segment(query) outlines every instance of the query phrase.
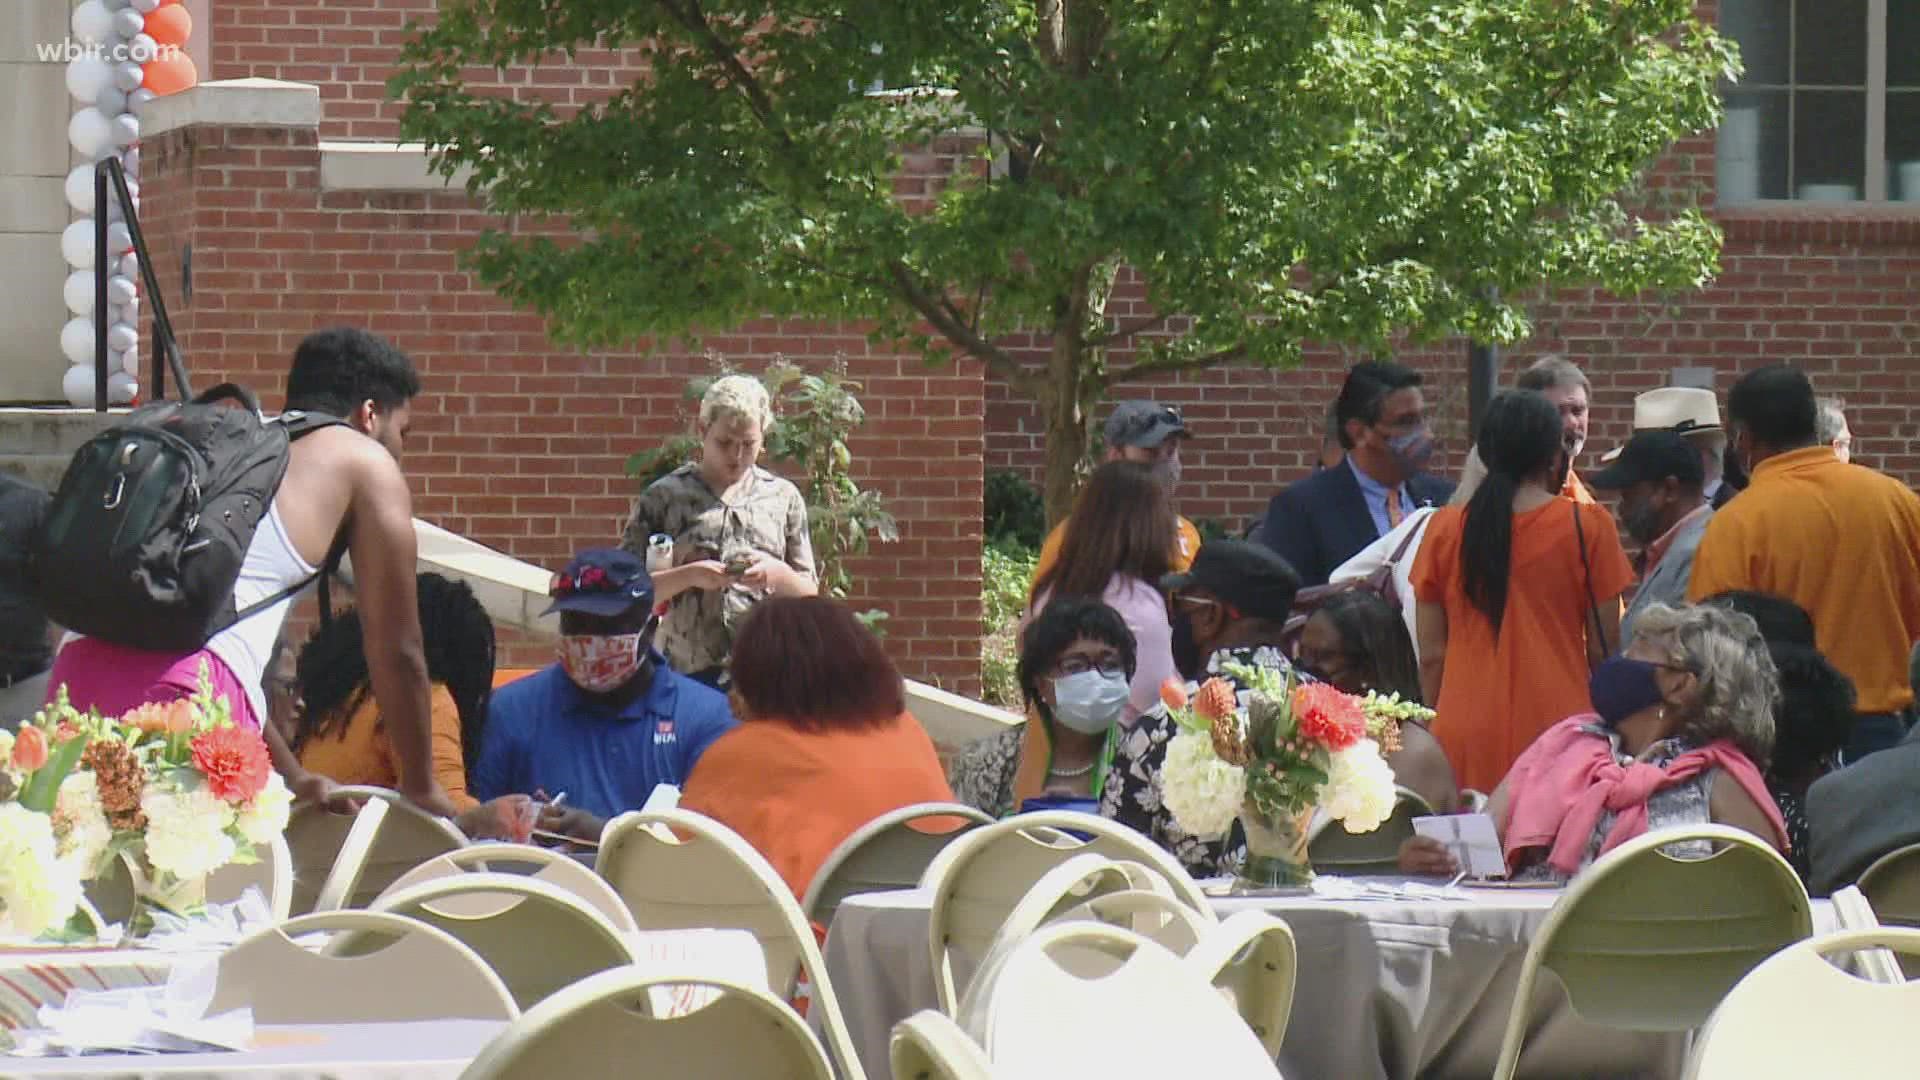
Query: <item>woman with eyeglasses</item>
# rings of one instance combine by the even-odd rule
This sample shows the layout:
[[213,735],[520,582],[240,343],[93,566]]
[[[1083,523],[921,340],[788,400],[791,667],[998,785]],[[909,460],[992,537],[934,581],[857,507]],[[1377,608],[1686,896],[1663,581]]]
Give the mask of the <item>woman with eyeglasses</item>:
[[1000,818],[1040,804],[1095,812],[1118,734],[1117,720],[1127,700],[1127,681],[1136,674],[1135,642],[1126,622],[1113,608],[1097,600],[1066,596],[1049,604],[1026,623],[1016,672],[1028,711],[1027,724],[973,744],[955,759],[948,776],[957,799]]

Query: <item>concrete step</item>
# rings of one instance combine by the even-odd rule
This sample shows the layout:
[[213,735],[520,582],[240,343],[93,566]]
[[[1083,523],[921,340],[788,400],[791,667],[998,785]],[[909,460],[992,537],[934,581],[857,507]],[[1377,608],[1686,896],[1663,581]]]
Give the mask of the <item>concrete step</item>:
[[68,456],[0,454],[0,471],[28,482],[50,492],[57,488],[70,460]]
[[66,459],[88,439],[124,416],[127,410],[118,409],[99,414],[90,409],[6,407],[0,409],[0,455],[48,455]]

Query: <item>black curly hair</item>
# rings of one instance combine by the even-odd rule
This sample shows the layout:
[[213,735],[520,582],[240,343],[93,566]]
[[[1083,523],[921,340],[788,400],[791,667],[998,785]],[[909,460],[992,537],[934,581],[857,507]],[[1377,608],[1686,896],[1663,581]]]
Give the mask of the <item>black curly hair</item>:
[[[464,764],[470,771],[479,751],[495,673],[495,633],[490,618],[468,584],[425,572],[417,577],[418,606],[429,679],[447,686],[459,713]],[[304,705],[294,743],[296,753],[311,739],[344,733],[347,719],[359,708],[371,690],[361,622],[356,609],[348,609],[319,629],[300,651],[295,674]]]
[[1779,677],[1781,699],[1777,708],[1774,753],[1769,772],[1784,782],[1807,781],[1821,774],[1850,738],[1856,707],[1855,685],[1819,652],[1803,645],[1779,643],[1768,646]]

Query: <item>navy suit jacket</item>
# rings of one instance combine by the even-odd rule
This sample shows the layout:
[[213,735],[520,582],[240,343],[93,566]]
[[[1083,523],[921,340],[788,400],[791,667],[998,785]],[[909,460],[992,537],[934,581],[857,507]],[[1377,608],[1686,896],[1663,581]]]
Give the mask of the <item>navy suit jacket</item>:
[[[1344,462],[1292,484],[1271,500],[1265,517],[1254,538],[1285,558],[1301,577],[1303,586],[1325,585],[1333,571],[1380,536],[1356,477]],[[1415,504],[1408,511],[1423,505],[1444,506],[1453,494],[1454,484],[1439,478],[1420,473],[1406,483]]]

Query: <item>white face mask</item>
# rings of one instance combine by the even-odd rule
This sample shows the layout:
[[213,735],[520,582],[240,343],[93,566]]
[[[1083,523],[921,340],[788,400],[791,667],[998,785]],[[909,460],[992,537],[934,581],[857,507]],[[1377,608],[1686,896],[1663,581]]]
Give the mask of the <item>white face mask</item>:
[[1096,669],[1054,679],[1055,700],[1052,709],[1055,719],[1073,731],[1088,735],[1101,734],[1118,722],[1130,698],[1128,680],[1121,674],[1107,675]]
[[581,689],[590,693],[604,694],[623,686],[637,674],[644,656],[641,643],[644,632],[610,636],[588,635],[567,635],[561,639],[560,656],[563,668],[571,680]]

